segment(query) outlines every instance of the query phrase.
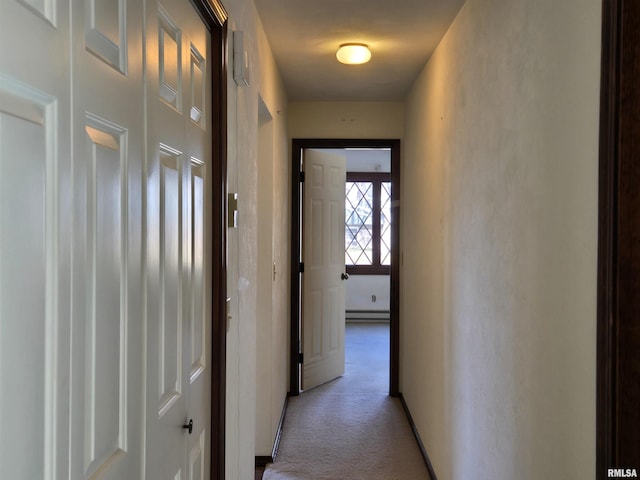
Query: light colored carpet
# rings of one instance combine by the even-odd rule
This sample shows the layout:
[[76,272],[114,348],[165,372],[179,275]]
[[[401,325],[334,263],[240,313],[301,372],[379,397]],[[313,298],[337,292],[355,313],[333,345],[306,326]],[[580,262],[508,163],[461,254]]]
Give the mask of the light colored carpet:
[[[388,326],[377,326],[377,331],[367,340],[365,333],[356,331],[367,326],[358,325],[354,328],[347,327],[346,373],[344,377],[290,399],[283,427],[283,434],[275,463],[268,465],[263,478],[269,480],[417,480],[430,478],[399,399],[388,397]],[[374,349],[382,359],[372,357]],[[383,344],[375,348],[376,342]],[[386,335],[386,354],[384,335]]]

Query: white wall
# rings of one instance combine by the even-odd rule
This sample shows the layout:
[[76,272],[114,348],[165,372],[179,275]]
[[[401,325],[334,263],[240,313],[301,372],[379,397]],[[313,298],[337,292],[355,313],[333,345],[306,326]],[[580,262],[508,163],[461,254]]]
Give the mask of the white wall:
[[[265,445],[274,434],[287,391],[288,313],[288,266],[289,222],[287,214],[289,198],[288,141],[286,130],[286,94],[252,0],[225,0],[224,5],[229,14],[229,32],[242,30],[250,61],[250,87],[237,87],[233,80],[231,67],[228,76],[228,190],[238,193],[238,228],[228,230],[228,294],[231,299],[231,317],[227,338],[226,473],[227,479],[254,478],[254,456],[267,449]],[[263,116],[272,118],[266,132],[260,132],[270,138],[262,141],[272,150],[271,155],[258,155],[259,137],[259,96],[263,103]],[[275,261],[277,270],[276,281],[262,285],[258,291],[258,279]],[[258,363],[269,366],[258,395],[256,385]],[[265,213],[273,223],[261,226],[269,229],[271,239],[259,235],[259,220]],[[269,165],[260,165],[260,173],[273,176],[259,188],[259,158],[268,158]],[[265,338],[261,337],[258,351],[257,330],[270,334]],[[271,313],[265,317],[257,315],[267,307]],[[258,196],[272,200],[259,204]],[[232,58],[231,42],[228,54]],[[266,323],[257,323],[266,317]],[[268,245],[274,246],[270,254]]]
[[[271,365],[269,381],[258,395],[258,412],[262,423],[258,424],[257,435],[262,433],[264,441],[256,444],[256,455],[271,455],[278,425],[289,387],[289,342],[290,320],[290,229],[291,193],[290,185],[291,165],[287,129],[287,97],[265,35],[260,31],[260,76],[261,82],[260,93],[273,120],[271,129],[272,139],[271,144],[273,159],[270,172],[272,176],[271,203],[272,209],[267,218],[271,218],[271,257],[266,259],[263,266],[271,280],[271,299],[258,308],[271,309],[270,337],[266,337],[266,343],[270,342],[271,347],[264,357],[257,357],[258,365],[265,363]],[[259,409],[264,402],[264,409]]]
[[393,139],[401,138],[403,134],[404,108],[402,102],[293,102],[289,104],[288,117],[289,134],[290,138],[316,138]]
[[[390,307],[390,277],[387,275],[351,275],[345,285],[346,303],[346,310],[381,311],[389,311]],[[375,295],[375,300],[371,299]]]
[[391,154],[389,148],[383,149],[352,149],[343,148],[339,149],[325,149],[325,151],[335,153],[346,157],[346,164],[347,172],[372,172],[387,173],[391,171]]
[[572,479],[595,478],[596,264],[600,17],[600,0],[468,0],[406,99],[402,205],[401,388],[439,478],[448,479],[489,478],[498,480],[555,478]]
[[262,98],[259,98],[258,157],[257,165],[258,173],[258,251],[257,306],[256,331],[257,336],[256,351],[256,455],[264,456],[270,455],[273,440],[270,427],[272,366],[271,364],[272,342],[264,339],[271,339],[273,318],[272,305],[273,285],[272,270],[273,248],[273,228],[272,224],[273,206],[273,118]]

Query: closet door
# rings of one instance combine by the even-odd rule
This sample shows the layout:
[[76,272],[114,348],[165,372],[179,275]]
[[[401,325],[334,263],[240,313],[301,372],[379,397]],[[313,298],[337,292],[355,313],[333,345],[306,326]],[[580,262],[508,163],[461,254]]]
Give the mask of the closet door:
[[0,0],[0,426],[0,477],[10,479],[64,479],[68,468],[67,456],[58,455],[61,451],[68,452],[69,388],[70,273],[71,191],[69,84],[69,44],[68,5],[48,0],[22,2]]
[[196,479],[209,477],[211,350],[211,297],[211,223],[211,106],[210,34],[189,1],[85,0],[0,0],[0,333],[0,477],[15,479]]
[[72,128],[73,152],[73,231],[72,310],[70,454],[72,478],[136,479],[142,476],[142,430],[141,425],[144,384],[142,321],[144,309],[142,282],[142,251],[144,128],[142,29],[142,5],[139,1],[72,0],[71,51],[72,67],[70,74],[73,92]]
[[205,319],[211,318],[209,289],[211,261],[210,252],[211,159],[210,104],[210,34],[188,1],[148,1],[146,14],[147,70],[147,173],[149,181],[147,193],[147,329],[146,476],[150,479],[209,479],[210,424],[211,330]]

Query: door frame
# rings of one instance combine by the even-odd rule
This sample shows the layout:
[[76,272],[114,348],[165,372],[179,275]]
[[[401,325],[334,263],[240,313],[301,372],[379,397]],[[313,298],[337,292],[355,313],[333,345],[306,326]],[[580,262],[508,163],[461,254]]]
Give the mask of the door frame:
[[399,396],[399,337],[400,259],[400,161],[401,155],[399,139],[292,139],[292,165],[291,240],[291,261],[290,360],[290,386],[289,395],[295,396],[300,394],[300,376],[301,330],[300,326],[301,316],[301,245],[302,219],[301,154],[304,149],[316,148],[321,149],[358,148],[389,148],[391,153],[392,210],[391,235],[390,309],[390,342],[389,395]]
[[607,468],[640,468],[640,413],[636,407],[640,402],[640,383],[638,377],[640,370],[640,302],[637,297],[640,289],[640,256],[638,249],[640,234],[640,194],[635,186],[640,179],[640,144],[637,140],[640,134],[640,92],[634,87],[640,74],[640,5],[636,0],[602,0],[602,47],[601,80],[598,263],[596,433],[596,478],[607,478]]
[[211,417],[210,480],[223,480],[225,476],[225,446],[226,350],[226,279],[227,275],[226,252],[227,248],[226,223],[227,129],[228,15],[220,0],[189,0],[199,14],[211,34],[211,50],[210,55],[212,92],[210,102],[212,137],[212,188],[213,192],[211,249],[212,255],[212,278],[211,293],[212,309],[210,322],[212,339],[211,379]]

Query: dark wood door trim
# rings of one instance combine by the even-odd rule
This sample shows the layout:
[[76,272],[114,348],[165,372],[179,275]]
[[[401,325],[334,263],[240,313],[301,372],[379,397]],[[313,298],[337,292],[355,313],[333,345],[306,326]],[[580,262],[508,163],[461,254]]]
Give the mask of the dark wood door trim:
[[608,468],[640,468],[640,336],[640,187],[640,84],[640,3],[635,0],[603,0],[600,141],[598,285],[597,362],[596,478],[601,479],[607,478]]
[[211,413],[210,480],[221,480],[225,479],[225,443],[226,353],[226,280],[227,276],[226,253],[227,246],[226,225],[227,129],[227,37],[228,23],[226,11],[218,0],[190,0],[211,32],[211,45],[210,60],[212,80],[212,92],[209,106],[212,118],[212,171],[210,176],[213,188],[211,245],[212,257],[212,283],[211,287],[212,315],[210,321],[212,340],[211,390]]
[[300,366],[299,362],[300,342],[300,312],[301,278],[300,266],[301,258],[301,207],[302,203],[301,176],[301,156],[304,149],[315,148],[391,148],[392,211],[391,238],[392,245],[390,291],[390,372],[389,393],[393,396],[399,396],[399,314],[400,280],[400,140],[372,139],[292,139],[292,178],[291,257],[291,286],[290,363],[290,395],[298,395],[300,391]]
[[223,480],[225,476],[225,455],[226,445],[225,441],[226,431],[225,425],[226,411],[226,372],[227,300],[227,224],[226,220],[227,198],[227,80],[228,22],[224,22],[212,36],[212,43],[216,56],[212,61],[214,81],[214,95],[212,113],[216,119],[214,123],[214,165],[216,165],[212,180],[214,184],[212,250],[213,254],[212,287],[212,367],[211,414],[212,421],[211,430],[211,480]]

